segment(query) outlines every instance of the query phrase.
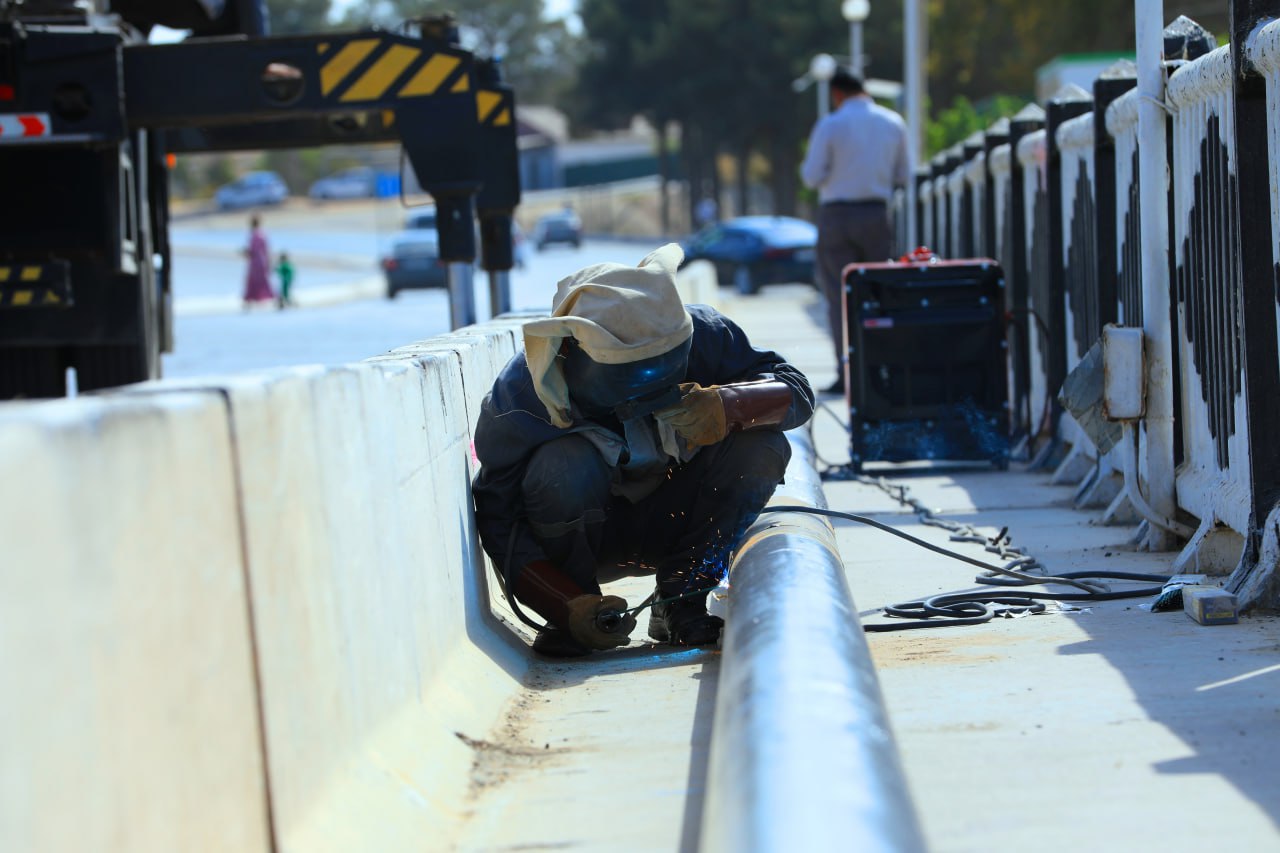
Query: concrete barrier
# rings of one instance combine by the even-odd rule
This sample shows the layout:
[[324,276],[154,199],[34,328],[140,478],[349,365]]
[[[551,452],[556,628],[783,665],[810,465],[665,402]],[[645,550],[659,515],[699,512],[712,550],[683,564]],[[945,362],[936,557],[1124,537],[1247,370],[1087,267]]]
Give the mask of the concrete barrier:
[[685,304],[706,304],[716,308],[720,306],[719,287],[714,266],[711,262],[704,260],[695,260],[685,267],[677,274],[677,287]]
[[175,393],[157,397],[123,396],[0,406],[0,685],[0,850],[268,850],[271,844],[232,443],[223,399],[212,393]]
[[468,619],[488,604],[477,601],[479,558],[469,504],[461,500],[468,488],[470,444],[460,360],[454,353],[415,359],[286,372],[224,383],[237,442],[246,528],[246,549],[258,633],[273,808],[278,842],[282,847],[312,850],[409,849],[460,816],[472,753],[454,732],[486,732],[522,675],[521,662]]
[[412,849],[464,818],[473,749],[462,737],[480,741],[492,728],[528,666],[524,649],[494,614],[469,498],[474,414],[496,371],[514,353],[515,334],[502,326],[473,329],[416,344],[364,363],[329,369],[307,368],[205,382],[227,396],[242,485],[246,549],[258,635],[273,811],[278,845],[309,850]]

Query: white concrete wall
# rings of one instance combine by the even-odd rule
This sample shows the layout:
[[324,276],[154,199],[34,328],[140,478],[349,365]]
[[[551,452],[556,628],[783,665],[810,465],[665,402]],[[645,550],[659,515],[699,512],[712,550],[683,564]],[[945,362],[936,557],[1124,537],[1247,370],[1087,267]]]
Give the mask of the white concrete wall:
[[213,393],[172,393],[0,405],[0,769],[0,849],[9,851],[166,850],[268,850],[270,842],[232,443],[223,399]]

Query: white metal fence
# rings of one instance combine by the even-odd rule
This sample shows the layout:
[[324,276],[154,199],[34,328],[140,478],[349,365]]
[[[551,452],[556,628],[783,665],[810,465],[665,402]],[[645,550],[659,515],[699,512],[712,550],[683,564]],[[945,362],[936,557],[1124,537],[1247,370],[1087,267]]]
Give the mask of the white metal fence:
[[[1119,483],[1125,447],[1138,447],[1128,497],[1140,499],[1150,461],[1143,423],[1110,453],[1097,454],[1087,434],[1055,404],[1062,367],[1076,369],[1109,323],[1159,331],[1159,321],[1144,316],[1144,300],[1169,288],[1174,374],[1157,380],[1174,384],[1176,495],[1182,520],[1162,519],[1183,536],[1191,516],[1198,527],[1176,565],[1218,571],[1235,569],[1232,585],[1280,607],[1280,508],[1271,504],[1280,493],[1280,449],[1272,450],[1280,424],[1280,302],[1276,299],[1280,252],[1280,19],[1280,0],[1233,4],[1233,16],[1255,15],[1255,21],[1233,21],[1237,53],[1247,41],[1249,64],[1233,56],[1233,45],[1212,48],[1212,36],[1186,38],[1181,59],[1166,62],[1167,82],[1162,103],[1168,115],[1168,150],[1143,150],[1138,115],[1153,101],[1138,96],[1132,64],[1122,63],[1097,80],[1091,102],[1077,89],[1067,111],[1032,107],[934,158],[927,173],[918,174],[920,241],[952,257],[994,255],[1006,267],[1011,428],[1045,467],[1060,465],[1073,447],[1090,462],[1080,484]],[[1144,282],[1139,166],[1147,157],[1168,158],[1169,271]],[[1243,180],[1238,125],[1266,138],[1251,149],[1263,180]],[[1251,89],[1251,78],[1266,99],[1255,127],[1237,116]],[[1241,235],[1256,216],[1269,216],[1270,240],[1246,240]],[[1123,493],[1107,512],[1109,520],[1135,520],[1133,500],[1125,511]],[[894,203],[900,219],[905,213],[905,196]]]

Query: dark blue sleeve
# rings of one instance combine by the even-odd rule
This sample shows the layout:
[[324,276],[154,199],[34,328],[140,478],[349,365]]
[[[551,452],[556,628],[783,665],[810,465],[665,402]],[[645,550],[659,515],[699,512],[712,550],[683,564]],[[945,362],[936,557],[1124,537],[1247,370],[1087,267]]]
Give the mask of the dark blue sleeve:
[[768,378],[786,383],[792,390],[792,405],[787,417],[779,427],[784,431],[806,424],[814,411],[815,397],[806,376],[776,352],[754,348],[745,332],[729,318],[709,306],[697,304],[686,306],[694,322],[693,343],[691,349],[688,379],[703,385],[718,384],[722,385]]
[[539,445],[564,433],[546,419],[545,409],[534,391],[523,353],[517,353],[502,371],[482,404],[475,435],[475,451],[481,467],[472,487],[478,532],[483,547],[502,572],[509,563],[516,568],[546,556],[526,525],[520,522],[524,515],[522,484],[529,457]]

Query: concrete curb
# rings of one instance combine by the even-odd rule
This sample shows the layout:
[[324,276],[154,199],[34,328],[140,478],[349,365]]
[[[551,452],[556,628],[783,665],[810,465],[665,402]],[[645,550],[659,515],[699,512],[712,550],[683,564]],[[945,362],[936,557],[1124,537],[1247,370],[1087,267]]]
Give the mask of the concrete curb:
[[[758,851],[838,849],[867,851],[924,851],[923,835],[907,787],[869,651],[847,583],[831,526],[820,517],[799,513],[765,513],[750,531],[734,562],[712,736],[700,848],[709,851]],[[789,432],[793,453],[786,479],[770,503],[826,508],[808,435]]]
[[[378,275],[372,275],[344,284],[310,287],[301,290],[293,296],[294,307],[309,308],[330,306],[358,300],[378,298],[385,294],[385,279]],[[222,296],[182,298],[175,302],[174,311],[177,316],[201,316],[235,314],[245,310],[239,296],[226,295]]]

